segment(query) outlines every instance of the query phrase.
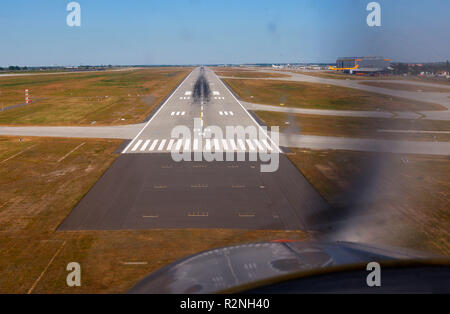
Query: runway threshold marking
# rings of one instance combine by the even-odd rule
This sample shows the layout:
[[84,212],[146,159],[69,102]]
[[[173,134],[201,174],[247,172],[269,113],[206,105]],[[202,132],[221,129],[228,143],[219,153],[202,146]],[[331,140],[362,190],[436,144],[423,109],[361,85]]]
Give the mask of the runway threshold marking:
[[136,151],[143,141],[142,140],[138,140],[138,141],[134,147],[133,146],[132,151]]
[[147,147],[150,143],[150,140],[146,140],[144,144],[141,149],[141,151],[145,151]]
[[165,139],[164,138],[161,142],[160,146],[158,147],[158,151],[162,151],[167,140]]
[[260,130],[273,145],[277,150],[278,153],[283,153],[283,152],[280,148],[269,136],[266,131],[262,127],[249,112],[245,108],[242,104],[236,97],[232,92],[218,76],[214,73],[215,76],[220,82],[223,86],[233,98],[241,107],[247,114],[254,123],[255,125],[259,127]]
[[153,151],[158,143],[158,140],[154,140],[150,148],[149,147],[149,151]]
[[177,92],[191,76],[194,71],[191,71],[181,83],[166,100],[156,112],[149,120],[146,124],[127,146],[122,152],[122,153],[126,153],[127,151],[141,135],[148,126],[153,120],[161,111]]

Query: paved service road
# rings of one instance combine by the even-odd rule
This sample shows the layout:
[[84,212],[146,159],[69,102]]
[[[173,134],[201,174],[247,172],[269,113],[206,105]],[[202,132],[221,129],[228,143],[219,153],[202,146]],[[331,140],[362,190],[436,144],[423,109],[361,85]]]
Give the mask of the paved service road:
[[[121,155],[60,226],[58,230],[104,230],[170,228],[220,228],[294,230],[310,228],[305,221],[309,215],[326,206],[325,201],[270,139],[263,136],[253,140],[225,139],[199,139],[195,145],[194,138],[178,140],[170,133],[175,126],[184,125],[192,132],[203,134],[214,125],[224,128],[228,126],[259,127],[257,123],[211,70],[197,68],[187,77],[123,151]],[[234,156],[244,155],[244,161],[187,161],[175,162],[169,152],[175,149],[189,153],[197,151],[228,152]],[[278,171],[264,173],[260,171],[261,160],[250,161],[250,154],[258,151],[274,152],[279,159]],[[194,87],[202,75],[209,86]],[[194,118],[203,121],[203,128],[194,126]]]

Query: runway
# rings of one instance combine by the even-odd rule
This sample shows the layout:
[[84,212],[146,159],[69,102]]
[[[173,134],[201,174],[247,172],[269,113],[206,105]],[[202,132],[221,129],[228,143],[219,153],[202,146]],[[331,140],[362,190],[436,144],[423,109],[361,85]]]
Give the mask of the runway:
[[[259,125],[211,70],[196,68],[179,86],[124,149],[121,155],[60,225],[59,230],[106,230],[174,228],[221,228],[244,229],[301,230],[310,229],[306,222],[308,216],[326,206],[325,201],[286,157],[272,140],[264,134]],[[256,139],[222,138],[198,138],[194,135],[207,133],[214,126],[223,129],[230,126],[254,127],[263,134]],[[216,153],[234,157],[232,161],[175,161],[172,155],[174,151],[193,156],[197,153]],[[261,172],[260,165],[266,163],[258,158],[254,162],[250,156],[262,152],[274,154],[280,159],[276,172]],[[173,136],[173,129],[181,125],[185,126],[194,137],[181,139]],[[209,87],[194,87],[202,74]],[[203,124],[199,127],[194,124],[194,118]],[[238,162],[238,156],[244,157]]]

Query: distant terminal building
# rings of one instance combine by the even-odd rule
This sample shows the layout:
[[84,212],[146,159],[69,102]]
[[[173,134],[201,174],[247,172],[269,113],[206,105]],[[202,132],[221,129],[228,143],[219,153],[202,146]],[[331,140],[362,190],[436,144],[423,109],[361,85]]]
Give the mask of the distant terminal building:
[[391,60],[381,57],[348,57],[337,59],[335,67],[331,66],[328,69],[336,71],[341,71],[345,73],[359,73],[363,74],[365,73],[369,74],[373,73],[386,72],[390,69],[390,64]]

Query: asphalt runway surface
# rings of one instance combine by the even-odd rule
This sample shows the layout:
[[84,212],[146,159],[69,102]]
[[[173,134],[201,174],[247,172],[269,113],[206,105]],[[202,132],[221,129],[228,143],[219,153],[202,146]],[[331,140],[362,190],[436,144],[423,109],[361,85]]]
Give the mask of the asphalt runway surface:
[[[59,230],[106,230],[180,228],[222,228],[243,229],[308,230],[307,218],[326,206],[325,201],[281,151],[268,137],[251,140],[227,139],[200,139],[196,144],[194,139],[187,140],[173,139],[171,132],[177,125],[184,125],[193,132],[204,133],[206,129],[214,125],[224,128],[229,125],[260,128],[257,123],[213,72],[208,69],[197,68],[179,86],[146,124],[138,134],[123,150],[121,155],[60,225]],[[208,151],[234,157],[233,161],[175,161],[172,157],[173,147],[193,157],[196,152]],[[276,153],[279,159],[278,171],[272,172],[261,172],[260,165],[266,163],[258,159],[251,161],[251,155],[261,151]],[[195,130],[193,119],[199,119],[204,122],[200,130]],[[242,161],[237,161],[238,156],[243,157]]]

